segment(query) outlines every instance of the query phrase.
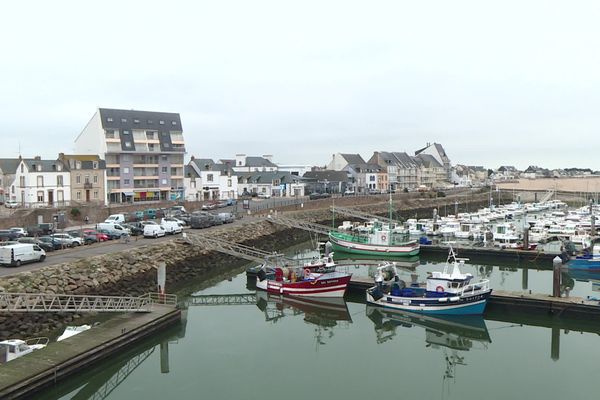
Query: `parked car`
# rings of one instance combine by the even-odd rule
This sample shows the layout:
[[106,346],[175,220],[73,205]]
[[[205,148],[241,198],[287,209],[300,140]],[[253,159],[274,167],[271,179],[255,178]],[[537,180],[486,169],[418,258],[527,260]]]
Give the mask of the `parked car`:
[[109,240],[116,240],[121,238],[122,234],[116,232],[111,230],[105,229],[99,228],[101,229],[97,229],[97,231],[105,235],[108,239]]
[[144,219],[155,219],[157,215],[156,214],[156,209],[147,209],[143,211],[144,215],[143,216]]
[[133,222],[125,224],[121,224],[124,228],[129,229],[131,236],[137,236],[143,234],[143,226],[144,225],[139,222]]
[[193,229],[199,229],[211,227],[213,225],[212,220],[208,212],[194,212],[190,218],[190,227]]
[[226,213],[218,213],[217,216],[224,224],[230,223],[234,222],[235,218],[233,214],[231,213]]
[[207,202],[203,204],[201,208],[203,210],[211,210],[217,208],[217,203],[215,202]]
[[12,227],[8,229],[15,232],[20,236],[18,237],[23,237],[28,235],[28,231],[21,227]]
[[143,233],[144,237],[152,238],[156,238],[160,237],[165,236],[166,232],[164,227],[160,225],[156,224],[146,224],[144,227],[144,231]]
[[62,243],[58,240],[50,236],[42,236],[37,239],[40,241],[46,243],[52,246],[56,250],[62,249],[63,247]]
[[265,192],[261,192],[257,194],[257,198],[266,199],[270,199],[271,197],[271,195],[269,193]]
[[47,252],[51,252],[55,250],[54,246],[50,243],[44,242],[38,239],[30,237],[22,237],[17,240],[17,242],[22,243],[34,244],[38,246]]
[[14,200],[7,200],[4,204],[5,207],[8,208],[17,208],[19,207],[19,203]]
[[96,230],[90,229],[84,229],[83,232],[87,235],[92,235],[96,236],[97,241],[100,242],[106,241],[110,239],[109,238],[107,235]]
[[116,224],[124,223],[126,219],[126,215],[121,213],[122,214],[114,214],[109,216],[104,222],[107,223],[118,223]]
[[75,237],[70,235],[67,233],[55,233],[51,235],[51,236],[62,244],[67,247],[74,247],[79,246],[83,244],[83,239],[79,237]]
[[328,193],[324,193],[314,192],[309,195],[309,199],[311,200],[322,199],[331,197],[332,196]]
[[345,192],[344,190],[343,196],[354,196],[356,194],[354,190],[346,190]]
[[14,231],[10,230],[0,230],[0,241],[5,241],[10,240],[12,241],[17,239],[20,237],[18,233]]

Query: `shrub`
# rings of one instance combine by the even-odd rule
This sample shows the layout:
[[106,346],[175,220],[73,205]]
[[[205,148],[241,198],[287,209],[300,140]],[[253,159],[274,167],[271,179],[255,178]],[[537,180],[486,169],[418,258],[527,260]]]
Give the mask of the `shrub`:
[[72,217],[76,219],[80,217],[81,213],[81,211],[77,208],[72,208],[70,212],[71,217]]

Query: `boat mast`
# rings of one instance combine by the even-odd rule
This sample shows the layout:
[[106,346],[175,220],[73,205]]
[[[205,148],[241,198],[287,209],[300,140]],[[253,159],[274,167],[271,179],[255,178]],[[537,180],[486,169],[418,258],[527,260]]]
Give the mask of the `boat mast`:
[[389,190],[389,227],[388,240],[388,244],[392,243],[391,242],[392,228],[392,192],[393,191]]

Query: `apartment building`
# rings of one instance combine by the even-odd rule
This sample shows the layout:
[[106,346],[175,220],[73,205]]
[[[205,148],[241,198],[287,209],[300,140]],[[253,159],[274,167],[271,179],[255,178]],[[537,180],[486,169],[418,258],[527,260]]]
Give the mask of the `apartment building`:
[[94,154],[105,160],[107,177],[106,190],[107,200],[112,203],[156,201],[161,200],[178,200],[184,198],[184,165],[185,145],[180,115],[175,113],[111,109],[99,108],[75,141],[75,151],[79,154]]
[[105,161],[101,159],[98,155],[67,155],[61,152],[58,159],[65,165],[68,165],[70,172],[70,178],[71,198],[73,202],[80,203],[94,203],[100,205],[106,205],[108,202],[106,194],[106,170]]

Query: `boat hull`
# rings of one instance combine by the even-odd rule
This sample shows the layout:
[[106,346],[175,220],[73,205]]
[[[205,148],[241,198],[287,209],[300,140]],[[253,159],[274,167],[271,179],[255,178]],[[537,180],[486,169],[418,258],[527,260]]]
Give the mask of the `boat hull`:
[[483,314],[489,298],[491,294],[491,290],[476,292],[472,294],[453,297],[447,297],[443,298],[435,297],[430,298],[424,297],[402,297],[385,294],[381,298],[377,299],[372,295],[375,286],[367,291],[367,303],[378,306],[391,309],[402,310],[417,313],[436,315],[478,315]]
[[572,259],[568,262],[568,268],[573,269],[582,269],[587,270],[600,271],[600,257],[580,257]]
[[285,281],[279,281],[268,279],[256,282],[256,289],[264,290],[268,293],[295,296],[326,297],[343,297],[345,293],[348,284],[351,278],[351,274],[346,274],[333,273],[329,274],[325,274],[315,279],[300,280],[295,282]]
[[349,240],[345,240],[330,234],[329,239],[334,252],[344,252],[352,254],[371,255],[406,257],[418,255],[420,250],[419,244],[415,242],[412,242],[406,245],[392,245],[388,246],[384,245],[378,245],[356,242]]

